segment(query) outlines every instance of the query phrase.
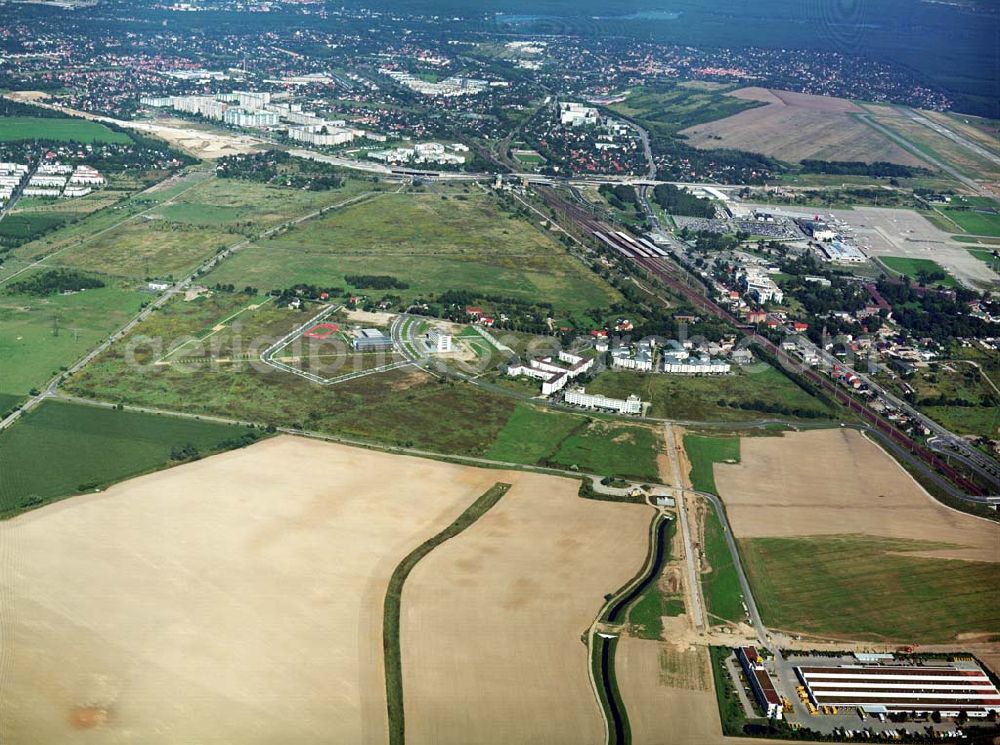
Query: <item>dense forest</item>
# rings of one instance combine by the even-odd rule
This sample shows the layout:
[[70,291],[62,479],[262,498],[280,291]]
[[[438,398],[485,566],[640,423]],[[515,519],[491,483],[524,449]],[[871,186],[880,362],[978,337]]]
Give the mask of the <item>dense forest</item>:
[[872,177],[909,178],[930,174],[928,170],[921,168],[880,161],[869,163],[857,161],[828,161],[807,159],[801,161],[802,173],[808,173],[838,175],[852,175]]
[[708,218],[715,218],[715,208],[710,200],[698,198],[685,190],[671,184],[660,184],[653,190],[653,197],[657,204],[666,212],[673,215]]

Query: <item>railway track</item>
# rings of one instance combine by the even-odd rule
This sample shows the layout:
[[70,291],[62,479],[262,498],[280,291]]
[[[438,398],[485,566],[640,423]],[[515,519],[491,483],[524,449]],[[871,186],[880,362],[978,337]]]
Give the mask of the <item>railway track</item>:
[[983,502],[988,493],[981,485],[954,467],[944,458],[897,427],[892,421],[853,396],[834,380],[800,363],[777,345],[740,320],[705,294],[703,285],[672,260],[665,250],[652,246],[649,241],[630,236],[597,219],[588,212],[562,198],[551,189],[539,188],[539,192],[546,203],[591,236],[662,283],[689,302],[698,310],[726,322],[746,335],[751,342],[787,369],[794,369],[810,384],[859,417],[880,434],[905,449],[926,466],[942,476],[971,501]]

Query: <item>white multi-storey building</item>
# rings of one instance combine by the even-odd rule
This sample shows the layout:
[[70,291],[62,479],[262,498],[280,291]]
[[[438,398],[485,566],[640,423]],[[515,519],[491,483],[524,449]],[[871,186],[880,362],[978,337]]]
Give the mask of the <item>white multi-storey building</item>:
[[595,125],[599,123],[599,114],[597,109],[574,102],[560,102],[559,105],[561,124],[573,127]]
[[568,363],[569,367],[562,366],[550,357],[530,360],[526,363],[518,362],[508,365],[507,374],[513,377],[526,376],[542,381],[542,393],[547,396],[561,390],[568,382],[591,369],[595,360],[591,358],[584,358],[561,350],[558,355],[558,362]]
[[435,328],[430,331],[427,336],[430,346],[432,352],[441,353],[447,353],[452,351],[452,345],[453,339],[451,335]]
[[637,395],[633,394],[624,399],[613,398],[598,394],[587,394],[584,388],[573,388],[564,393],[564,401],[569,404],[594,409],[608,410],[623,414],[642,414],[644,405]]

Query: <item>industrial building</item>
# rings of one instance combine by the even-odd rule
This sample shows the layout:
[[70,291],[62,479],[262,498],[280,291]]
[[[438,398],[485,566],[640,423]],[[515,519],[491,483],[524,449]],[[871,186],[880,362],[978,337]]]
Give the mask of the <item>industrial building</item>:
[[591,409],[597,409],[611,411],[621,414],[632,414],[637,415],[642,414],[645,403],[640,400],[638,396],[633,394],[624,399],[612,398],[599,394],[587,394],[585,388],[577,387],[567,391],[564,396],[564,401],[569,404]]
[[757,703],[769,718],[781,719],[783,708],[782,700],[776,691],[769,675],[763,665],[763,661],[755,647],[750,646],[737,648],[736,653],[737,658],[748,680]]
[[356,351],[374,351],[391,349],[393,345],[391,339],[378,329],[372,328],[358,330],[352,339],[352,348]]
[[990,711],[1000,712],[1000,692],[981,667],[971,661],[966,663],[942,665],[900,664],[819,666],[796,666],[794,670],[815,706],[861,707],[869,713],[900,712],[940,713],[945,716],[957,716],[961,710],[973,716],[984,716]]
[[834,263],[863,263],[868,260],[864,253],[854,246],[839,240],[834,240],[822,243],[820,247],[827,261]]
[[596,108],[586,106],[583,104],[572,102],[560,102],[559,107],[561,124],[573,127],[595,125],[599,123],[599,114]]
[[817,218],[815,219],[797,219],[796,222],[805,234],[817,241],[828,241],[837,238],[837,233],[828,224]]

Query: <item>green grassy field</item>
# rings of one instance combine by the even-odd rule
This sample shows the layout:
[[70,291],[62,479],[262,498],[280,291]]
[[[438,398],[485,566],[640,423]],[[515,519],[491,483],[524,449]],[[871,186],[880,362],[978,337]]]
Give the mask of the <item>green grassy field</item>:
[[958,434],[980,436],[992,439],[1000,439],[1000,411],[997,407],[981,406],[960,407],[956,406],[922,406],[921,411],[950,430]]
[[165,277],[179,277],[191,271],[213,254],[239,241],[241,236],[216,227],[207,227],[156,220],[137,219],[124,224],[99,235],[51,260],[54,264],[126,278]]
[[650,427],[620,424],[607,421],[597,420],[584,427],[575,431],[560,443],[560,447],[550,459],[555,463],[570,467],[576,466],[581,469],[604,475],[612,475],[654,481],[659,481],[656,459],[659,448],[657,436]]
[[245,428],[201,421],[99,408],[57,401],[46,401],[0,435],[0,518],[62,497],[97,488],[170,464],[172,449],[193,445],[202,455],[233,446],[242,437],[254,431]]
[[928,274],[936,272],[943,272],[946,276],[941,280],[934,280],[930,284],[935,285],[939,284],[949,287],[958,287],[956,280],[945,271],[942,266],[933,260],[927,259],[900,257],[879,257],[880,261],[893,271],[916,280],[921,272]]
[[862,639],[933,643],[949,641],[964,632],[1000,633],[1000,606],[990,588],[995,586],[995,564],[915,557],[907,553],[942,547],[932,543],[856,536],[792,538],[757,538],[741,540],[741,551],[764,622],[777,629]]
[[306,223],[240,253],[209,274],[205,281],[268,289],[283,288],[300,282],[346,287],[345,274],[385,274],[407,282],[409,289],[392,291],[407,300],[437,294],[449,289],[467,290],[534,301],[546,300],[569,312],[610,305],[618,299],[617,293],[570,255],[554,239],[534,225],[499,210],[492,196],[452,190],[445,194],[387,194]]
[[956,199],[961,203],[939,208],[941,212],[961,227],[966,233],[991,237],[1000,237],[1000,204],[995,200],[985,197],[964,196]]
[[991,266],[1000,266],[1000,258],[994,255],[995,250],[987,249],[966,249],[976,258]]
[[305,191],[234,179],[214,178],[185,193],[153,213],[170,222],[204,226],[238,226],[250,228],[268,227],[294,217],[338,203],[367,192],[380,190],[381,186],[365,180],[346,178],[340,188],[323,191]]
[[554,449],[572,432],[585,423],[583,419],[558,412],[547,410],[524,404],[519,404],[512,413],[509,419],[486,454],[488,458],[506,462],[530,464],[537,464],[545,460]]
[[971,234],[992,237],[1000,237],[1000,214],[988,214],[980,212],[965,210],[949,209],[945,208],[944,211],[946,215],[957,223],[966,231]]
[[67,366],[83,355],[137,312],[145,296],[124,286],[112,284],[106,287],[67,295],[40,297],[7,294],[0,289],[0,393],[26,394],[33,387],[41,387],[63,366]]
[[542,410],[526,404],[519,404],[487,453],[488,458],[509,462],[569,468],[604,475],[659,481],[656,460],[659,444],[653,430],[647,426],[625,424],[604,420],[592,420],[582,415]]
[[[151,191],[137,195],[112,208],[96,212],[23,246],[14,253],[18,257],[31,258],[58,252],[50,259],[51,263],[128,278],[180,276],[190,271],[219,250],[232,245],[247,237],[254,237],[267,228],[339,203],[376,188],[371,182],[347,178],[341,188],[316,192],[217,178],[206,172],[191,172],[182,178]],[[37,212],[29,220],[44,220],[50,212]]]
[[88,143],[127,143],[132,141],[126,134],[114,131],[100,123],[74,118],[56,118],[9,116],[0,118],[0,142],[8,142],[39,139],[44,140],[69,141]]
[[0,392],[0,419],[13,410],[13,408],[19,404],[24,400],[24,396]]
[[[750,370],[742,370],[733,375],[714,377],[704,377],[607,371],[600,374],[587,386],[588,392],[623,398],[635,392],[642,400],[653,402],[649,416],[694,421],[747,421],[778,416],[792,418],[805,414],[823,417],[831,416],[830,409],[821,401],[811,396],[774,368],[764,365],[756,365]],[[742,409],[727,404],[741,402],[745,403],[760,402],[761,406],[758,410]],[[720,399],[728,405],[720,405]]]
[[685,434],[683,444],[691,465],[691,470],[689,476],[693,488],[697,490],[718,495],[717,488],[714,479],[714,463],[739,462],[740,458],[739,437],[711,437],[689,434]]
[[717,619],[733,622],[739,622],[745,619],[746,615],[743,609],[743,596],[736,568],[727,544],[720,520],[714,508],[710,507],[705,520],[703,549],[711,571],[701,574],[701,579],[708,613]]

